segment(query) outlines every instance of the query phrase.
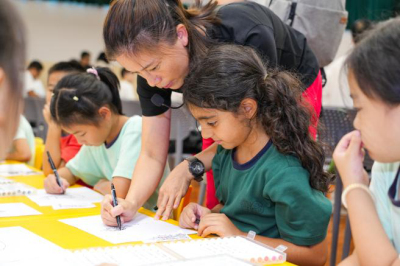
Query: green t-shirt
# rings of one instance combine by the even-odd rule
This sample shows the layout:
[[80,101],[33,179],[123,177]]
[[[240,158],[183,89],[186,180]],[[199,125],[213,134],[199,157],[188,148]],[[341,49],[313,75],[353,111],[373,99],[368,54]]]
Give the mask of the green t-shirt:
[[[31,158],[29,162],[27,163],[31,166],[34,166],[35,158],[35,137],[32,128],[30,124],[25,117],[21,115],[20,117],[20,121],[18,129],[15,138],[14,136],[14,140],[21,139],[26,139],[28,143],[31,153]],[[14,146],[11,151],[14,151]]]
[[[93,146],[87,146],[83,145],[77,155],[67,163],[66,167],[72,172],[74,176],[78,177],[84,182],[93,186],[101,179],[105,178],[109,180],[116,176],[131,179],[136,164],[140,153],[141,147],[142,117],[135,116],[128,119],[122,128],[116,140],[109,145]],[[158,191],[164,180],[169,173],[169,168],[167,163],[161,182],[156,190],[143,207],[152,211],[156,205],[158,196]]]
[[298,245],[307,246],[319,243],[325,239],[332,208],[330,201],[321,192],[311,188],[309,181],[309,172],[302,167],[300,162],[296,157],[280,154],[271,141],[252,159],[244,164],[239,164],[233,160],[235,150],[226,150],[219,146],[212,166],[214,177],[217,197],[224,206],[221,210],[241,231],[246,232],[253,230],[259,235],[274,238],[279,238]]

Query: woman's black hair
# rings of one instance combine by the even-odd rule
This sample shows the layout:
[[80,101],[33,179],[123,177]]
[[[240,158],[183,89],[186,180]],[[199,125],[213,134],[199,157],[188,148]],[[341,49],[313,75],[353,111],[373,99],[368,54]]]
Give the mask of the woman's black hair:
[[301,90],[302,86],[300,81],[288,72],[273,70],[268,70],[253,48],[226,44],[211,47],[206,56],[194,69],[185,80],[183,91],[184,101],[187,105],[226,111],[236,114],[240,113],[240,106],[242,101],[247,98],[254,99],[257,103],[258,107],[254,122],[260,123],[279,152],[283,154],[296,156],[300,161],[302,165],[310,173],[310,186],[322,192],[327,192],[331,181],[330,175],[323,170],[325,156],[321,145],[312,138],[309,132],[311,121],[310,106],[306,105],[302,100]]
[[193,7],[187,10],[180,0],[114,0],[111,4],[103,28],[103,35],[105,43],[107,56],[110,59],[114,59],[120,55],[133,55],[144,50],[152,52],[159,50],[159,44],[163,42],[171,45],[175,43],[177,39],[176,28],[177,24],[183,24],[188,32],[189,41],[187,46],[190,62],[194,64],[197,58],[201,58],[206,52],[207,48],[213,41],[207,37],[206,29],[212,25],[219,22],[215,12],[217,5],[217,1],[211,0],[203,5],[201,0],[195,0]]
[[98,110],[104,106],[108,106],[114,114],[122,115],[122,106],[119,94],[119,81],[115,74],[108,68],[96,68],[98,75],[90,73],[80,73],[67,75],[59,81],[54,90],[54,94],[51,101],[50,111],[54,121],[60,125],[67,127],[74,124],[92,124],[97,125],[101,120]]
[[400,18],[395,18],[388,21],[382,22],[376,26],[373,30],[369,31],[367,36],[360,41],[346,60],[345,65],[354,76],[360,88],[365,95],[370,98],[377,98],[387,104],[394,106],[400,104]]

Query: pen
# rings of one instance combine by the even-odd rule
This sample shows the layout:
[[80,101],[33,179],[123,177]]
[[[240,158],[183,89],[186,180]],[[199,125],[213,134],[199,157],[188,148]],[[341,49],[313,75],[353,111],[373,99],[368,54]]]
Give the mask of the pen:
[[[113,206],[116,207],[118,205],[117,198],[114,185],[111,182],[111,191],[113,203]],[[117,215],[116,218],[119,230],[121,230],[121,222],[120,215]]]
[[54,162],[53,161],[49,152],[48,150],[47,152],[48,160],[56,178],[56,180],[57,184],[61,187],[63,191],[62,193],[64,193],[65,192],[62,186],[62,183],[56,167],[55,166]]

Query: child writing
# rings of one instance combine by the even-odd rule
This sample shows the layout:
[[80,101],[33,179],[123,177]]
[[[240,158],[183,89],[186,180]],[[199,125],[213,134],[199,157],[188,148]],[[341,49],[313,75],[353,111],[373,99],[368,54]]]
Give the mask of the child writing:
[[65,135],[62,131],[58,124],[51,119],[50,108],[50,104],[55,87],[60,80],[65,76],[69,74],[84,72],[84,70],[78,62],[70,61],[72,62],[59,62],[51,67],[48,73],[48,79],[46,93],[46,103],[43,109],[43,115],[48,125],[48,128],[45,146],[45,150],[43,154],[43,171],[46,176],[52,173],[51,167],[47,157],[47,151],[49,151],[56,168],[61,168],[79,152],[81,146],[77,141],[73,134]]
[[[328,190],[330,178],[323,170],[324,156],[322,148],[309,134],[310,114],[306,106],[301,103],[300,82],[286,72],[267,71],[263,63],[254,50],[242,46],[222,45],[210,49],[207,55],[185,82],[184,100],[193,115],[201,124],[203,138],[211,138],[219,145],[212,163],[215,178],[216,194],[220,204],[211,210],[191,202],[184,210],[180,219],[180,227],[198,229],[198,234],[204,237],[210,234],[216,234],[220,236],[245,235],[251,230],[257,232],[256,240],[274,247],[282,244],[288,247],[287,253],[289,261],[299,265],[322,265],[326,262],[327,250],[325,239],[331,212],[331,202],[322,194]],[[200,219],[199,225],[195,220]]]
[[[400,50],[400,17],[377,25],[355,48],[346,61],[350,90],[357,113],[354,122],[354,126],[356,130],[344,136],[335,149],[333,157],[343,182],[342,203],[347,206],[355,248],[354,253],[340,264],[343,265],[400,265],[400,175],[399,167],[400,155]],[[372,169],[372,180],[368,189],[369,177],[363,168],[364,148],[367,149],[372,159],[376,161]]]
[[[79,143],[83,145],[77,155],[67,163],[65,167],[58,170],[62,183],[62,187],[58,186],[55,176],[51,173],[44,181],[45,190],[49,193],[59,194],[80,179],[85,183],[91,185],[96,190],[103,194],[110,194],[112,181],[116,189],[117,197],[124,198],[128,192],[134,168],[141,149],[141,117],[137,116],[129,118],[123,115],[121,102],[118,91],[119,87],[119,82],[116,76],[107,68],[87,69],[88,73],[71,74],[65,77],[56,85],[50,107],[52,118],[64,131],[75,136]],[[144,207],[152,210],[156,206],[158,189],[156,184],[153,191],[155,191],[147,201]],[[164,171],[164,178],[168,171],[168,166]]]
[[21,162],[25,162],[34,167],[35,157],[35,139],[33,131],[31,126],[24,116],[21,115],[18,129],[13,141],[12,142],[12,146],[11,151],[7,154],[6,159],[9,160],[13,160]]
[[4,159],[9,151],[12,141],[15,136],[19,124],[20,114],[22,109],[23,73],[25,62],[25,51],[26,43],[25,32],[21,17],[12,3],[7,0],[2,0],[0,3],[0,161]]

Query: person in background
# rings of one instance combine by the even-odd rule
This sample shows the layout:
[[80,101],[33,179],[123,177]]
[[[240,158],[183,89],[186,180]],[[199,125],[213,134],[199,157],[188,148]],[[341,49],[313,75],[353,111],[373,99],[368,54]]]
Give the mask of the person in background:
[[[327,82],[322,92],[322,102],[323,106],[328,107],[345,107],[350,108],[353,106],[353,102],[350,96],[349,85],[346,76],[342,74],[343,72],[343,65],[345,61],[352,49],[344,55],[337,58],[330,64],[324,68],[327,78]],[[359,19],[353,23],[352,28],[351,26],[352,40],[354,45],[361,41],[368,31],[373,27],[373,23],[369,20],[365,19]]]
[[8,160],[12,160],[27,163],[31,166],[34,166],[35,158],[35,137],[31,126],[24,116],[20,115],[20,121],[16,136],[14,138],[10,152],[7,154],[6,159]]
[[8,0],[1,0],[0,3],[0,160],[5,159],[6,155],[10,150],[13,138],[14,138],[18,128],[20,116],[22,109],[23,77],[26,59],[26,43],[25,28],[22,20],[14,5]]
[[83,51],[81,54],[80,63],[83,68],[86,69],[91,67],[90,65],[91,57],[90,53],[87,51]]
[[32,61],[29,65],[25,73],[25,97],[31,97],[38,98],[36,97],[44,98],[45,96],[45,91],[42,83],[40,79],[39,79],[41,75],[43,69],[43,65],[38,61]]
[[121,86],[120,92],[121,100],[128,100],[132,101],[134,100],[138,100],[138,97],[136,97],[133,84],[134,83],[136,79],[136,75],[128,71],[124,68],[121,71],[121,78],[120,82]]
[[[355,131],[351,132],[343,137],[334,151],[333,158],[343,183],[342,203],[347,208],[350,220],[352,237],[355,247],[354,253],[342,262],[340,266],[357,265],[378,266],[400,265],[400,147],[400,48],[399,44],[400,36],[400,18],[395,18],[377,25],[354,49],[345,62],[351,93],[357,113],[354,122]],[[375,162],[372,169],[370,185],[368,175],[363,166],[365,149]]]
[[75,73],[80,73],[84,72],[84,68],[76,61],[70,61],[68,62],[59,62],[51,67],[48,73],[48,80],[46,94],[46,102],[43,111],[43,115],[48,125],[48,130],[46,138],[45,149],[43,156],[43,171],[46,176],[53,172],[49,162],[48,161],[47,151],[49,151],[56,168],[64,167],[80,150],[81,146],[76,139],[73,134],[65,134],[56,122],[55,123],[51,117],[50,109],[50,105],[54,90],[54,88],[61,79],[67,75]]
[[100,52],[96,60],[96,67],[109,67],[109,62],[106,56],[105,52]]

